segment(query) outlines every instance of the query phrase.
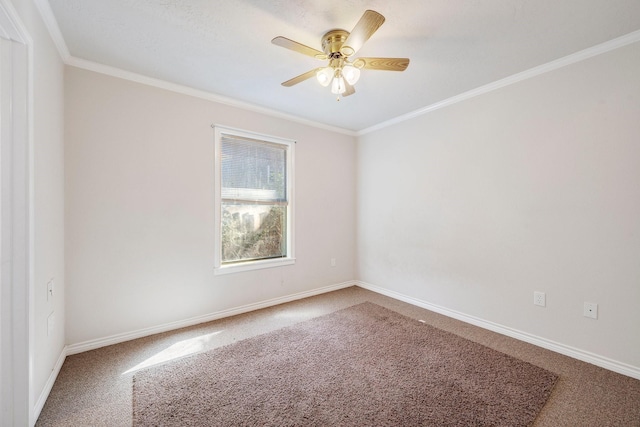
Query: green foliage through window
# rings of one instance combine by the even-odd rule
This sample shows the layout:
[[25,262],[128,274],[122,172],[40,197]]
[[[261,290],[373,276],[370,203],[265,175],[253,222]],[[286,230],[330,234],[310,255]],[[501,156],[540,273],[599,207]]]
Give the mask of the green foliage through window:
[[286,208],[282,206],[224,204],[222,210],[222,262],[227,262],[282,257],[286,256]]

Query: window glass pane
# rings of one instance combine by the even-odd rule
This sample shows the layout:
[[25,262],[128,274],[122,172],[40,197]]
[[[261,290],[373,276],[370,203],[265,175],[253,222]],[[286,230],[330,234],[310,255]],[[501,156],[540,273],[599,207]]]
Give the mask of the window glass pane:
[[286,257],[286,206],[258,204],[239,204],[222,202],[222,263]]
[[262,201],[286,201],[286,150],[274,144],[234,138],[225,135],[222,140],[221,154],[222,162],[222,199]]

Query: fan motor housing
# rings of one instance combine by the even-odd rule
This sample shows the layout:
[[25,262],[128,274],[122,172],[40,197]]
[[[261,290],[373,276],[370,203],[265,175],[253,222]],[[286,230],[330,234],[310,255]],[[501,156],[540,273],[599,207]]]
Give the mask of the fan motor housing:
[[325,54],[330,57],[334,56],[337,54],[341,55],[340,50],[342,46],[347,39],[350,33],[347,31],[340,29],[335,29],[326,33],[322,38],[322,47]]

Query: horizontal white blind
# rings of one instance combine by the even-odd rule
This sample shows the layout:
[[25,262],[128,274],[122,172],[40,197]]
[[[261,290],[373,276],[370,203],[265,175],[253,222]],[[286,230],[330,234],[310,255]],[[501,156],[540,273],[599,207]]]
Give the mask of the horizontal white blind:
[[286,146],[232,135],[223,134],[221,140],[221,181],[222,199],[226,201],[283,203],[287,201],[286,180]]

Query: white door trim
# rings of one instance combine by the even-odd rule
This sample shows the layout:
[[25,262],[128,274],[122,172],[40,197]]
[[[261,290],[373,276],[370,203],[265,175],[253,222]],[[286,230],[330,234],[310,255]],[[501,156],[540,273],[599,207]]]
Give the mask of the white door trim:
[[0,0],[0,92],[2,96],[0,103],[0,232],[2,243],[0,247],[1,266],[0,275],[0,316],[2,323],[0,331],[0,426],[34,426],[32,386],[33,341],[33,288],[32,284],[33,270],[33,152],[32,148],[33,86],[33,42],[9,0]]

